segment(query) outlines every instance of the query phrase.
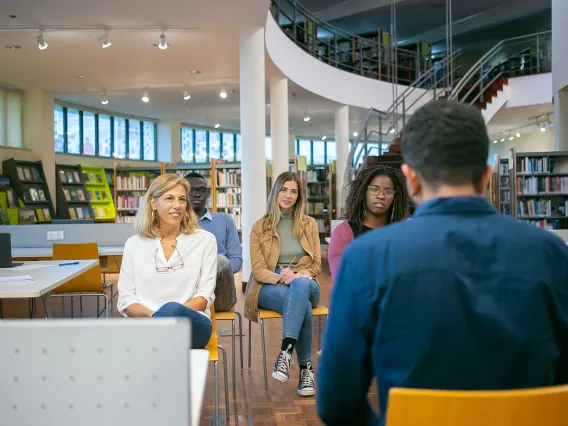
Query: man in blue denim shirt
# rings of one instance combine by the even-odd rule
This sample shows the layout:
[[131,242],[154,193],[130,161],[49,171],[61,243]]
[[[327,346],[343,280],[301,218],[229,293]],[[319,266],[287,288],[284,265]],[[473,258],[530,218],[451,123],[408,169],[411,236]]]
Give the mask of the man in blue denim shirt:
[[[568,247],[553,234],[519,222],[498,213],[481,195],[490,178],[491,168],[487,166],[489,140],[482,115],[471,106],[437,100],[417,111],[409,120],[402,137],[403,169],[411,197],[420,205],[412,219],[370,232],[356,240],[346,250],[333,290],[323,352],[318,369],[317,411],[326,425],[381,425],[385,423],[389,391],[392,387],[459,390],[497,390],[541,387],[568,383]],[[378,418],[367,403],[367,393],[373,376],[378,380],[380,413]]]

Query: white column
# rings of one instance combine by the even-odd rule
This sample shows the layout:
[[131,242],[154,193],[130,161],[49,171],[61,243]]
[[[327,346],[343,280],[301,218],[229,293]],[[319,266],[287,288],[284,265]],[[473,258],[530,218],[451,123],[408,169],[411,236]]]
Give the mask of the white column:
[[161,122],[158,123],[158,143],[157,147],[158,157],[158,161],[165,162],[171,162],[176,163],[181,161],[181,148],[180,137],[181,125],[180,121],[172,120],[173,121]]
[[342,214],[342,210],[343,202],[342,198],[343,194],[343,184],[345,171],[347,164],[347,160],[349,152],[349,106],[342,106],[335,112],[335,133],[337,157],[336,162],[336,194],[337,206],[336,219],[340,218]]
[[265,139],[266,130],[265,117],[265,85],[264,28],[246,28],[241,31],[240,42],[240,97],[242,176],[242,223],[243,281],[248,282],[251,271],[250,250],[250,234],[253,224],[264,214],[266,206],[266,184]]
[[295,134],[290,134],[288,140],[288,154],[290,160],[296,156],[296,148],[295,144],[296,138]]
[[568,34],[568,27],[566,24],[566,18],[568,15],[568,2],[565,0],[552,0],[552,73],[553,91],[555,111],[554,121],[555,123],[555,149],[563,151],[568,150],[568,55],[566,54],[565,45]]
[[53,94],[38,90],[24,92],[22,113],[23,131],[23,147],[32,150],[32,157],[34,161],[42,161],[42,164],[46,178],[49,191],[51,195],[54,206],[56,208],[55,164],[54,129],[54,98]]
[[558,90],[555,97],[554,108],[555,113],[554,116],[554,133],[555,151],[568,151],[568,89]]
[[272,174],[274,182],[279,175],[288,170],[289,155],[288,148],[289,127],[288,102],[288,80],[284,77],[272,77],[270,80],[270,119],[271,133],[272,155]]

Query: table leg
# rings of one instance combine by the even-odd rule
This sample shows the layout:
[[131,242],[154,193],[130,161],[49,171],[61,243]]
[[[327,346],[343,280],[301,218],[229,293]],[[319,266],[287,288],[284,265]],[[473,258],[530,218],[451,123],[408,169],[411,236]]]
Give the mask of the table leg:
[[0,319],[4,318],[3,317],[3,310],[2,299],[0,299]]
[[51,293],[52,292],[48,292],[43,295],[42,296],[45,312],[45,318],[47,319],[52,318],[52,315],[51,306],[49,302],[49,297]]

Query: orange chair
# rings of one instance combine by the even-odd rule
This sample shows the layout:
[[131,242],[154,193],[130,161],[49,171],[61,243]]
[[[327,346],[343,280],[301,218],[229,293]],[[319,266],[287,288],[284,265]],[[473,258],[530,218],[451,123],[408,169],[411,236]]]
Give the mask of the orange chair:
[[[112,301],[112,283],[103,284],[101,277],[101,273],[100,264],[97,265],[79,276],[56,288],[49,297],[81,296],[97,297],[97,317],[100,316],[99,303],[100,298],[103,297],[105,301],[105,316],[109,318],[109,299],[105,291],[110,288]],[[98,247],[96,243],[86,243],[82,244],[53,244],[53,260],[99,260]],[[71,303],[73,313],[73,302],[72,305]]]
[[445,391],[395,388],[390,390],[386,426],[546,426],[565,426],[568,422],[566,412],[568,405],[568,386],[506,391]]
[[[264,330],[264,320],[282,318],[282,315],[274,311],[262,309],[259,309],[259,323],[261,330],[261,343],[263,360],[264,378],[265,388],[268,388],[267,370],[266,363],[266,354]],[[318,349],[321,349],[322,331],[322,324],[321,320],[323,316],[328,317],[329,313],[328,308],[320,305],[312,309],[312,317],[318,317],[319,321],[319,330]],[[252,321],[249,320],[249,370],[252,365],[251,335],[252,327]]]
[[214,425],[220,425],[219,402],[219,377],[218,372],[219,350],[221,350],[223,354],[224,387],[226,412],[226,420],[228,421],[230,417],[229,406],[227,360],[226,352],[222,346],[218,344],[218,338],[214,307],[212,305],[210,311],[212,326],[212,331],[210,340],[205,348],[205,349],[209,351],[209,359],[214,365],[214,376],[215,398],[215,420]]

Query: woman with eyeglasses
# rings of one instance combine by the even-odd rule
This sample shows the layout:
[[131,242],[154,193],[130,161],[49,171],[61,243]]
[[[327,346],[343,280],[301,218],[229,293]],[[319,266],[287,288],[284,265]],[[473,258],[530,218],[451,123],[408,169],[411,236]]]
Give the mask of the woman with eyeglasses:
[[250,238],[250,250],[252,273],[246,287],[245,304],[245,315],[249,320],[258,322],[258,308],[275,311],[283,315],[283,338],[280,350],[272,372],[272,377],[284,383],[288,383],[292,352],[296,349],[300,375],[297,393],[301,396],[313,396],[315,392],[315,377],[311,366],[312,344],[312,308],[318,305],[320,298],[320,288],[316,278],[321,269],[320,243],[317,223],[314,219],[304,214],[305,201],[299,177],[292,172],[283,172],[276,180],[269,196],[265,215],[253,225]]
[[151,183],[136,217],[135,224],[136,235],[128,239],[125,246],[118,284],[119,295],[117,305],[119,312],[128,317],[188,317],[192,323],[192,348],[204,348],[210,339],[212,328],[210,317],[210,307],[214,301],[217,261],[217,249],[215,237],[210,233],[199,228],[197,219],[188,203],[189,185],[186,180],[173,174],[165,174],[158,177]]
[[353,240],[366,232],[408,218],[410,205],[405,179],[400,170],[388,166],[380,165],[373,167],[368,167],[359,171],[356,177],[349,185],[349,192],[345,202],[346,208],[345,221],[336,227],[332,233],[328,253],[328,260],[332,277],[334,279],[339,267],[341,257],[347,245]]

